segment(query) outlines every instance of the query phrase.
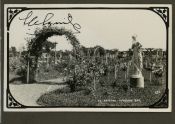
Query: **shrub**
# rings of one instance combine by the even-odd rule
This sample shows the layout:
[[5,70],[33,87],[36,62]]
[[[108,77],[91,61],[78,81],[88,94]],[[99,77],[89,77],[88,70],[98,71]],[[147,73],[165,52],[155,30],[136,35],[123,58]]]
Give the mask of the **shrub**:
[[26,77],[27,73],[26,75],[27,71],[26,67],[23,66],[19,66],[15,71],[17,75],[24,77]]
[[69,80],[65,82],[67,83],[65,84],[68,84],[69,87],[72,93],[73,92],[76,90],[76,84],[75,80]]
[[26,77],[27,69],[25,62],[23,58],[15,57],[11,57],[9,60],[9,68],[10,70],[8,71],[13,72],[17,75],[24,77]]

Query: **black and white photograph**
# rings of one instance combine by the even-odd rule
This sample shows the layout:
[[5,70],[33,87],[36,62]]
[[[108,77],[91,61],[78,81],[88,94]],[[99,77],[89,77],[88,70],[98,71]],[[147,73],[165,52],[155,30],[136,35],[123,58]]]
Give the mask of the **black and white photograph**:
[[141,4],[125,5],[115,4],[111,5],[97,4],[43,4],[6,4],[4,7],[4,61],[4,106],[4,111],[85,111],[94,112],[98,111],[105,112],[171,112],[172,79],[172,37],[172,7],[168,4]]
[[[1,78],[2,72],[2,66],[1,68],[2,64],[1,61],[2,63],[2,56],[0,52],[0,124],[1,122],[1,118],[2,120],[1,113],[1,106],[2,108],[1,101],[1,93],[2,95],[1,91],[2,93],[1,87],[1,82],[2,84],[1,80],[2,82],[2,76]],[[0,30],[0,41],[1,39],[1,35],[2,37],[1,32],[1,27]],[[2,48],[1,45],[1,41],[0,44],[0,48]],[[1,20],[0,22],[1,24]]]

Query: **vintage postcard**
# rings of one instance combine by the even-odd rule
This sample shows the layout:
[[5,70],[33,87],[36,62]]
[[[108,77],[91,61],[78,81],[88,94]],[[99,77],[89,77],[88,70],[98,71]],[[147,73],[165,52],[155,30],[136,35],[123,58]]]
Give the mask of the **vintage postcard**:
[[5,4],[4,9],[4,88],[4,102],[3,106],[5,111],[25,112],[36,111],[57,111],[68,112],[72,111],[79,112],[171,112],[172,98],[172,6],[169,4],[165,5],[161,4],[131,4],[133,5],[125,4]]

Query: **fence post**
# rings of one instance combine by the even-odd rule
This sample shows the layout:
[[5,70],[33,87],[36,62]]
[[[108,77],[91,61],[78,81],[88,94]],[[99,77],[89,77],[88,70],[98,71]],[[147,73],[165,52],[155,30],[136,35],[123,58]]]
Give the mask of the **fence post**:
[[94,91],[96,91],[96,78],[94,76],[94,82],[93,80],[94,84]]
[[118,70],[117,69],[117,65],[115,65],[115,80],[117,78],[117,74]]
[[107,53],[105,57],[106,57],[106,64],[108,64],[108,58]]
[[152,71],[150,71],[150,82],[152,82]]
[[28,59],[27,66],[27,84],[29,83],[30,73],[29,75],[30,71],[30,68],[29,61]]

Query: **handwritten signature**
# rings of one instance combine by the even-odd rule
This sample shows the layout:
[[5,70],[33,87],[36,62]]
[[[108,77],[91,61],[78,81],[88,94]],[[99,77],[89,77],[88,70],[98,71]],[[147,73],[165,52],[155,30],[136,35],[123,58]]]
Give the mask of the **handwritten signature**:
[[41,21],[37,18],[39,17],[37,16],[32,17],[33,13],[33,11],[30,11],[26,16],[22,18],[20,16],[19,19],[20,20],[24,21],[23,24],[29,26],[41,25],[44,26],[60,25],[69,25],[67,24],[71,25],[76,32],[74,33],[80,33],[81,26],[79,26],[81,25],[77,23],[73,23],[73,18],[71,14],[69,12],[67,18],[67,19],[66,21],[58,22],[60,21],[54,22],[51,21],[51,20],[54,16],[54,14],[52,13],[47,13],[46,16],[45,16],[43,21]]

